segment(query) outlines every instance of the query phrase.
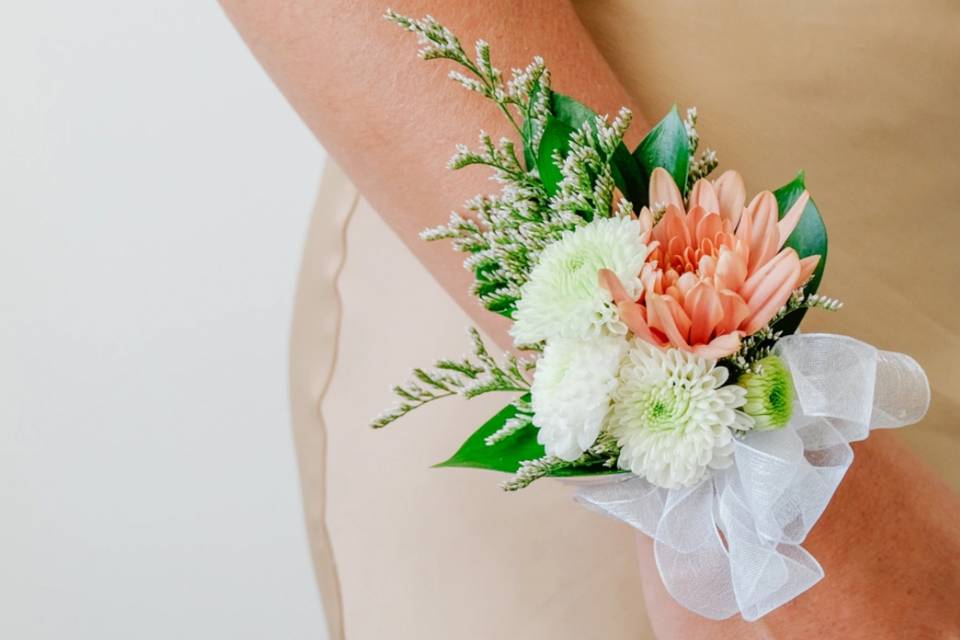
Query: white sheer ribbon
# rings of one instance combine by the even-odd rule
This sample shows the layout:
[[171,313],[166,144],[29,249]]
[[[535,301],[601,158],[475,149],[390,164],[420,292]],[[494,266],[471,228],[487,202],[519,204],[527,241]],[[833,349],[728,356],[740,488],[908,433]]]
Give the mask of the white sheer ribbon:
[[796,393],[793,417],[785,428],[767,432],[754,432],[736,442],[735,463],[731,468],[713,474],[692,488],[671,490],[661,489],[638,477],[580,486],[576,498],[582,504],[630,524],[654,539],[656,563],[667,591],[683,606],[709,619],[724,619],[739,613],[748,621],[756,620],[810,588],[825,575],[818,562],[800,546],[826,507],[852,461],[853,453],[849,443],[867,438],[871,428],[898,428],[919,421],[927,411],[931,394],[926,376],[917,362],[907,355],[882,351],[844,335],[804,334],[785,337],[775,348],[792,374]]

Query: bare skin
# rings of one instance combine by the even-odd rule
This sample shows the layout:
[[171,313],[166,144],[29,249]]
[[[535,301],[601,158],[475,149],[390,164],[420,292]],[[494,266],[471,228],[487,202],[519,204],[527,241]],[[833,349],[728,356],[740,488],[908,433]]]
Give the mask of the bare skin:
[[[449,65],[417,60],[411,36],[380,19],[384,6],[379,2],[336,0],[221,0],[224,8],[265,68],[330,154],[347,171],[367,199],[456,300],[493,336],[506,346],[505,321],[481,309],[467,293],[471,278],[461,267],[461,257],[446,246],[422,243],[418,231],[444,222],[451,208],[476,193],[493,189],[482,171],[449,172],[445,161],[465,133],[482,129],[498,137],[512,132],[498,111],[445,78]],[[678,606],[663,589],[654,565],[649,540],[638,539],[639,564],[652,627],[660,638],[960,638],[960,609],[954,600],[960,586],[960,503],[952,492],[890,433],[875,433],[868,441],[855,445],[855,464],[805,545],[822,563],[828,577],[805,594],[754,624],[735,619],[719,622],[707,621]],[[524,66],[534,54],[541,54],[553,70],[556,90],[585,99],[601,113],[615,113],[622,106],[634,107],[635,119],[627,142],[635,145],[647,127],[633,101],[597,50],[570,5],[563,0],[490,0],[480,3],[403,0],[390,3],[395,10],[414,17],[432,12],[468,44],[482,36],[493,44],[495,63],[502,68]]]

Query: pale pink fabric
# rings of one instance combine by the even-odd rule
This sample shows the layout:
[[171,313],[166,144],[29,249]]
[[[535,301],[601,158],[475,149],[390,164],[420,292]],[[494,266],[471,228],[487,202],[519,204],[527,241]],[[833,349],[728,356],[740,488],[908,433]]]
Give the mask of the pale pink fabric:
[[[339,573],[346,638],[440,638],[477,639],[525,637],[647,637],[631,530],[583,510],[571,501],[571,488],[547,482],[519,494],[504,494],[498,487],[499,475],[471,470],[429,468],[451,454],[470,433],[505,403],[505,396],[463,402],[455,398],[424,409],[381,431],[370,430],[367,422],[392,401],[390,386],[404,380],[412,366],[467,351],[469,317],[448,298],[364,201],[358,200],[350,215],[346,260],[339,277],[342,306],[338,341],[329,331],[329,317],[336,317],[338,301],[317,275],[337,273],[323,253],[308,251],[301,288],[293,348],[294,414],[308,513],[321,583],[332,584]],[[376,305],[395,309],[388,331],[372,312],[370,291],[377,291]],[[344,194],[352,189],[335,165],[329,166],[323,182],[328,189],[337,179]],[[316,217],[312,232],[337,236],[336,226]],[[326,588],[328,616],[339,618],[341,610],[335,596]],[[317,371],[327,370],[335,348],[336,365],[329,383]],[[314,331],[327,336],[327,352],[320,349]],[[332,210],[351,199],[338,197],[327,205]],[[335,551],[336,565],[329,564],[329,546]],[[325,500],[326,529],[320,522]],[[323,473],[324,443],[326,450],[326,478]],[[323,414],[313,413],[320,401]]]

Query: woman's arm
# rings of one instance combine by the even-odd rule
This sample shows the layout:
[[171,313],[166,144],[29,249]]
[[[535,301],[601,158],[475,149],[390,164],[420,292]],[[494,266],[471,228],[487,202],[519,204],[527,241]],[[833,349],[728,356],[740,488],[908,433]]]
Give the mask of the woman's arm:
[[[450,212],[477,193],[496,190],[486,171],[479,169],[451,172],[445,164],[458,142],[472,142],[474,132],[485,130],[496,138],[515,133],[492,103],[468,92],[445,76],[455,66],[445,61],[423,62],[416,57],[416,39],[381,18],[387,6],[409,16],[433,13],[462,39],[465,49],[471,51],[474,40],[483,37],[494,44],[494,64],[503,69],[526,66],[534,55],[542,55],[552,68],[564,70],[552,79],[556,90],[588,100],[599,112],[614,115],[621,106],[635,106],[591,41],[568,2],[553,0],[416,1],[322,0],[222,0],[223,6],[264,67],[336,161],[343,167],[366,198],[451,295],[474,316],[477,323],[506,345],[505,320],[484,310],[467,293],[472,278],[462,267],[462,257],[442,243],[425,243],[417,236],[422,229],[446,222]],[[633,142],[638,142],[647,127],[634,108]]]
[[[461,268],[461,257],[444,245],[422,243],[419,230],[445,222],[450,210],[475,193],[495,190],[483,171],[449,171],[445,164],[455,144],[481,128],[498,137],[512,132],[498,110],[445,78],[451,66],[441,62],[423,63],[415,57],[411,37],[381,19],[385,5],[362,0],[221,0],[225,9],[264,66],[331,155],[343,166],[369,201],[441,283],[484,328],[506,345],[505,323],[467,296],[471,276]],[[660,638],[859,638],[944,637],[943,630],[960,628],[960,609],[951,600],[960,589],[960,513],[955,496],[889,435],[881,433],[856,446],[856,462],[806,546],[822,563],[828,576],[822,583],[758,623],[705,621],[679,606],[665,593],[653,562],[648,540],[640,539],[640,561],[649,615]],[[607,114],[635,105],[595,47],[567,0],[487,0],[480,2],[398,0],[391,7],[407,15],[433,14],[462,38],[465,48],[480,36],[492,42],[499,68],[524,67],[535,53],[543,56],[554,73],[556,90],[578,97]],[[636,109],[629,142],[636,143],[647,128]]]

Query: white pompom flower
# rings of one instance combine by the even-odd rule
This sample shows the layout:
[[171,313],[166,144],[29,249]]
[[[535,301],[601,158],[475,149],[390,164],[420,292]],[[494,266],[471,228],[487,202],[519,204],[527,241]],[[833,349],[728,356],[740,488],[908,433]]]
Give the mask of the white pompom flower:
[[729,372],[711,360],[676,349],[661,350],[640,340],[632,340],[619,375],[620,384],[614,393],[608,428],[621,447],[618,466],[667,489],[693,486],[705,477],[708,469],[723,469],[733,464],[733,432],[749,429],[752,423],[750,417],[738,409],[746,402],[746,390],[736,385],[724,386]]
[[531,402],[534,413],[533,422],[539,429],[537,441],[544,445],[547,454],[568,461],[575,461],[595,442],[610,408],[610,397],[617,384],[617,374],[627,342],[620,336],[602,336],[589,340],[554,340],[549,342],[537,364],[531,389]]
[[616,274],[631,297],[639,296],[641,285],[639,275],[648,253],[648,247],[641,238],[642,228],[638,221],[629,217],[599,218],[564,235],[543,250],[527,281],[521,289],[511,332],[516,344],[531,344],[554,338],[582,339],[605,334],[625,335],[627,330],[612,302],[612,294],[599,284],[599,270],[606,268]]

